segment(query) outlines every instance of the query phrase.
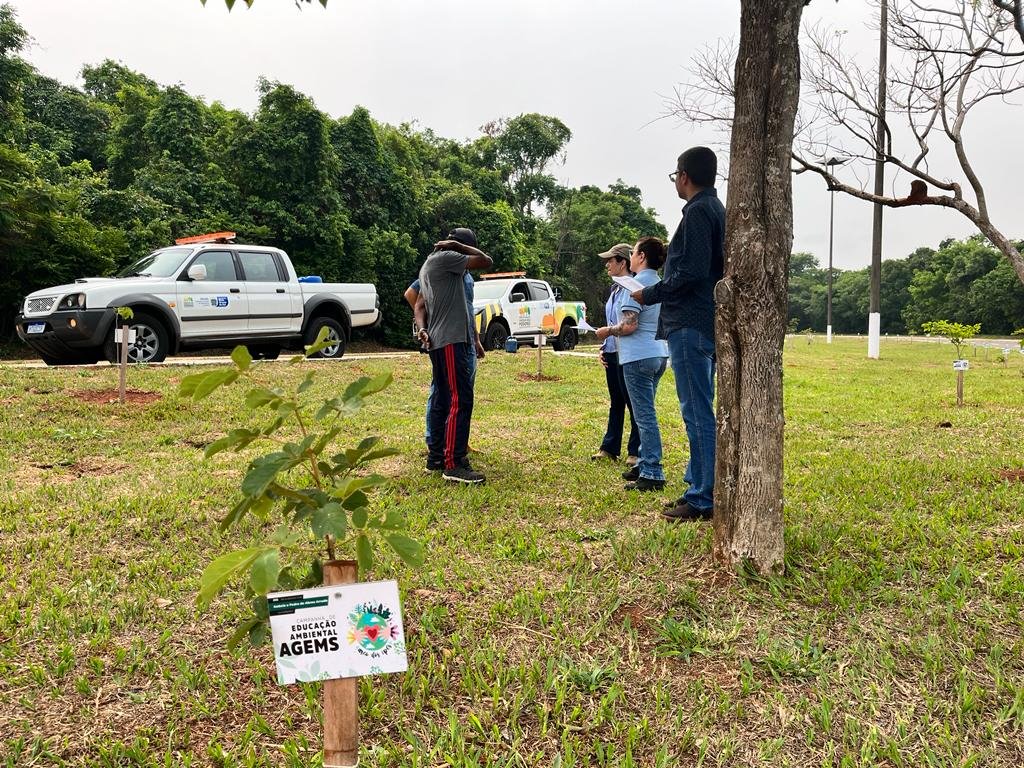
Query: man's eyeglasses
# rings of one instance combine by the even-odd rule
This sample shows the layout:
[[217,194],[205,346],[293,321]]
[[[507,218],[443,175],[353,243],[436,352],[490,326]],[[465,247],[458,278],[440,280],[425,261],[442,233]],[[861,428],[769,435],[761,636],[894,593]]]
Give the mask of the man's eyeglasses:
[[677,170],[668,175],[668,177],[672,183],[675,183],[679,175],[685,171]]

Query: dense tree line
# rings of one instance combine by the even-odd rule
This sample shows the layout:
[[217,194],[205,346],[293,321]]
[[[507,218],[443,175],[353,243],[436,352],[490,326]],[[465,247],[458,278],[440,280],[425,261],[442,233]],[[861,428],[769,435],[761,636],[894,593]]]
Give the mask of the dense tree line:
[[[921,247],[904,259],[883,261],[881,275],[881,333],[917,333],[925,322],[942,319],[965,324],[980,323],[984,334],[1005,335],[1024,326],[1024,291],[1010,263],[983,236],[977,235],[961,241],[947,239],[936,249]],[[791,327],[825,332],[826,327],[827,272],[810,253],[794,253],[789,268],[789,318]],[[867,267],[860,270],[833,270],[833,330],[837,333],[867,333],[870,274]]]
[[8,5],[0,5],[0,244],[5,268],[0,275],[0,338],[10,338],[13,318],[25,293],[82,276],[109,274],[144,252],[170,244],[175,237],[231,229],[240,240],[275,245],[289,252],[300,274],[320,274],[325,280],[374,282],[386,317],[380,335],[387,344],[408,343],[411,316],[401,297],[433,243],[455,225],[471,226],[494,258],[496,271],[521,270],[549,279],[568,298],[585,300],[597,319],[608,283],[596,254],[614,243],[667,233],[642,203],[639,189],[620,182],[605,190],[594,187],[564,188],[548,172],[562,155],[572,133],[558,118],[536,114],[494,119],[473,139],[458,142],[410,125],[391,126],[377,121],[361,106],[342,118],[332,118],[289,84],[259,80],[259,106],[252,115],[191,96],[179,86],[164,87],[112,60],[83,67],[81,88],[65,85],[35,70],[19,56],[29,37]]

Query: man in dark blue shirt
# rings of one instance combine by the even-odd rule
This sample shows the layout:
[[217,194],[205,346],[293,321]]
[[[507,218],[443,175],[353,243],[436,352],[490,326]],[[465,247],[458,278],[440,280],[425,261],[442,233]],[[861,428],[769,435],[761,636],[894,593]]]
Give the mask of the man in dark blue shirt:
[[669,176],[680,198],[686,200],[681,221],[670,242],[662,281],[631,295],[642,304],[662,304],[657,338],[667,339],[680,407],[688,438],[690,455],[684,477],[688,487],[682,497],[662,514],[670,521],[711,519],[713,511],[713,496],[716,428],[713,404],[715,367],[714,325],[715,305],[713,291],[724,270],[725,211],[714,186],[717,173],[717,157],[708,147],[693,147],[678,157],[677,170]]

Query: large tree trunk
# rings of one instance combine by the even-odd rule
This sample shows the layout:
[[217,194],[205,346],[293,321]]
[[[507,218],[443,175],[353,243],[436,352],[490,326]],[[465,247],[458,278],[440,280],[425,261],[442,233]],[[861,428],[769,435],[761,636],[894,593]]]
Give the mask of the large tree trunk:
[[783,439],[782,356],[787,314],[787,271],[792,242],[791,158],[794,124],[799,96],[799,28],[804,0],[742,0],[740,43],[735,72],[735,102],[728,190],[724,278],[715,289],[717,302],[716,337],[718,360],[717,452],[715,484],[714,556],[734,567],[752,567],[762,575],[783,571]]

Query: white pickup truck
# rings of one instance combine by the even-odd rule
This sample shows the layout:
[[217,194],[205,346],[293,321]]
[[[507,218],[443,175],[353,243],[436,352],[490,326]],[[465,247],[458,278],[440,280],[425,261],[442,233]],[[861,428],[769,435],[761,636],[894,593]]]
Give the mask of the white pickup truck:
[[39,290],[27,296],[15,323],[18,335],[50,365],[96,362],[102,357],[115,361],[114,329],[115,307],[130,307],[135,315],[128,325],[136,331],[128,353],[130,362],[159,362],[179,350],[247,345],[255,357],[276,358],[283,348],[299,349],[315,340],[322,326],[330,328],[328,338],[335,342],[317,355],[326,358],[341,358],[353,329],[380,324],[379,300],[373,284],[336,284],[300,281],[287,254],[278,248],[230,243],[232,232],[179,240],[175,246],[160,249],[134,262],[113,278],[85,278],[70,284]]

